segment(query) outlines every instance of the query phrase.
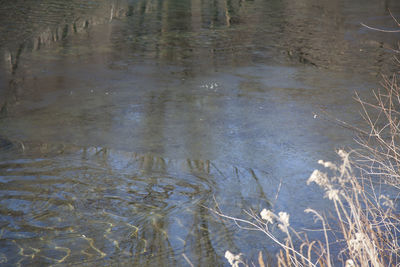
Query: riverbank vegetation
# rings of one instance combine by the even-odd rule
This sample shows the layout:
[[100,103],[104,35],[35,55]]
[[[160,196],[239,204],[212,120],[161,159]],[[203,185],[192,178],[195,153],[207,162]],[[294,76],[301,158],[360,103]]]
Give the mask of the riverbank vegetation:
[[[338,150],[339,164],[320,160],[321,170],[315,170],[308,179],[307,184],[316,184],[324,190],[325,198],[329,199],[334,211],[327,220],[327,214],[311,209],[304,211],[314,218],[316,223],[321,226],[322,236],[321,240],[311,240],[307,231],[299,232],[290,226],[289,214],[283,211],[265,210],[255,212],[247,211],[248,219],[235,218],[226,215],[219,210],[214,210],[218,215],[234,221],[240,228],[250,230],[257,230],[263,233],[282,248],[277,255],[276,266],[336,266],[340,264],[347,267],[354,266],[396,266],[400,264],[400,247],[399,242],[400,228],[400,214],[398,204],[398,199],[400,192],[400,85],[398,81],[398,74],[383,78],[382,88],[374,93],[374,102],[365,102],[356,94],[356,100],[361,104],[362,116],[366,124],[364,129],[356,129],[358,135],[356,139],[357,147],[350,150]],[[256,262],[244,259],[243,255],[227,251],[225,257],[232,266],[267,266],[261,251]],[[278,238],[282,232],[285,238]]]

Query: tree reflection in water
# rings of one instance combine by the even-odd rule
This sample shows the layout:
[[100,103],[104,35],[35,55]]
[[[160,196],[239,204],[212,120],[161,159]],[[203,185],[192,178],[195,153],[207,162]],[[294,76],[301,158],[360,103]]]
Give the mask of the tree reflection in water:
[[[2,204],[1,214],[9,214],[2,217],[2,253],[6,255],[8,263],[13,264],[18,262],[26,264],[63,263],[74,264],[86,262],[111,262],[115,260],[148,266],[161,265],[182,265],[185,261],[183,253],[197,266],[215,266],[223,264],[223,250],[228,245],[235,246],[235,232],[230,225],[223,222],[205,207],[214,206],[213,197],[224,198],[221,194],[234,194],[246,200],[241,194],[241,189],[235,192],[225,192],[218,180],[224,179],[215,168],[216,164],[209,161],[195,160],[170,160],[150,155],[142,155],[103,148],[82,148],[71,146],[46,144],[24,143],[24,160],[19,160],[15,150],[21,150],[18,146],[8,151],[14,155],[15,160],[1,161],[0,166],[3,174],[0,200]],[[12,258],[7,251],[18,251]]]
[[[386,9],[400,10],[399,2],[383,1],[330,1],[308,0],[291,1],[193,0],[130,0],[70,1],[43,1],[2,1],[0,12],[0,264],[44,265],[57,263],[107,265],[116,263],[154,266],[187,264],[184,255],[197,266],[218,266],[224,263],[223,255],[226,249],[252,252],[260,250],[274,252],[274,248],[259,237],[236,232],[234,226],[215,217],[205,208],[214,206],[214,196],[228,214],[239,215],[243,207],[260,210],[271,205],[281,178],[290,179],[287,185],[293,187],[283,200],[283,207],[302,205],[304,190],[298,167],[306,169],[308,158],[319,157],[339,139],[337,132],[332,133],[305,119],[310,110],[321,103],[336,110],[342,110],[348,97],[346,82],[339,91],[337,81],[326,84],[334,72],[327,71],[379,74],[392,56],[385,51],[398,40],[375,33],[365,35],[357,19],[368,17],[378,26],[391,20]],[[316,133],[304,133],[304,129],[319,129],[322,142],[315,147]],[[261,167],[274,175],[242,165]],[[225,83],[225,87],[210,79],[216,77]],[[306,77],[297,74],[299,69],[305,73],[314,73]],[[336,101],[328,90],[337,90]],[[304,120],[304,128],[292,126]]]

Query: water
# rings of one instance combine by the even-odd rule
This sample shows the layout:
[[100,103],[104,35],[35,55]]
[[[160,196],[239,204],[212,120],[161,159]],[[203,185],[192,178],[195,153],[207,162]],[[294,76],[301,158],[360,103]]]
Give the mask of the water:
[[368,100],[372,89],[377,88],[381,73],[389,73],[393,67],[391,47],[395,47],[398,35],[367,31],[359,22],[386,29],[396,27],[387,10],[400,15],[400,4],[395,1],[240,1],[236,0],[94,1],[85,2],[52,0],[39,3],[35,1],[0,1],[0,264],[7,266],[80,265],[89,266],[130,265],[163,266],[188,265],[187,258],[196,266],[216,266],[228,264],[223,256],[226,250],[241,252],[254,259],[260,249],[271,262],[278,247],[261,235],[237,230],[236,226],[215,216],[208,208],[214,208],[217,203],[228,215],[243,216],[242,210],[270,208],[291,213],[291,224],[296,227],[319,228],[302,211],[308,207],[324,210],[330,209],[318,188],[304,184],[319,159],[335,159],[334,149],[351,144],[355,132],[336,126],[326,113],[362,128],[358,107],[353,98],[355,89]]

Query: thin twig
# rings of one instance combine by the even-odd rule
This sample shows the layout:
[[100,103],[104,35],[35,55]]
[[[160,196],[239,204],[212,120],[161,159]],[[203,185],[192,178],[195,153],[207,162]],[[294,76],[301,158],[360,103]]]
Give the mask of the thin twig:
[[186,253],[182,253],[182,255],[187,262],[191,267],[194,267],[193,263],[191,262],[189,258],[184,254]]
[[377,28],[372,27],[367,25],[363,23],[359,23],[363,26],[369,29],[382,32],[389,33],[396,33],[400,32],[400,30],[385,30]]

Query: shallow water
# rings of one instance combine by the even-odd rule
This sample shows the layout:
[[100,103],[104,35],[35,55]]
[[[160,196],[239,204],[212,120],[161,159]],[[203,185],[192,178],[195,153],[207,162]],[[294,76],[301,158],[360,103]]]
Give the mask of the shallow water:
[[241,216],[244,209],[260,210],[265,207],[291,213],[291,224],[296,227],[319,228],[302,211],[308,207],[329,210],[318,188],[304,184],[319,159],[335,159],[334,149],[352,144],[353,132],[337,126],[328,117],[335,117],[363,128],[358,106],[352,98],[355,90],[368,99],[373,88],[378,88],[379,74],[392,71],[392,50],[399,35],[368,31],[359,22],[386,29],[395,27],[387,9],[400,15],[400,4],[395,1],[250,1],[228,0],[104,1],[88,2],[51,0],[38,5],[36,1],[0,1],[0,264],[35,266],[64,264],[93,266],[126,264],[156,266],[187,265],[189,260],[196,266],[216,266],[228,264],[223,256],[225,251],[244,252],[252,259],[262,249],[270,261],[278,248],[259,234],[240,231],[233,225],[212,215],[216,201],[226,214]]

